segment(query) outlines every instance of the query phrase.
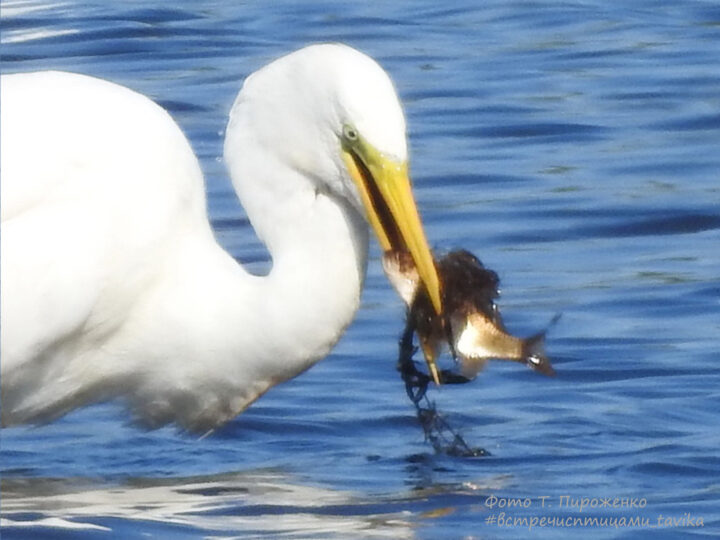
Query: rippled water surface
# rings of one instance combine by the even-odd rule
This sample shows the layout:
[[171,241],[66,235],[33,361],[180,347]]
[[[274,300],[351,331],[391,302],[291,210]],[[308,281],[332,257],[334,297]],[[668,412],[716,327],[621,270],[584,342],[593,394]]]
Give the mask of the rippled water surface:
[[267,268],[268,258],[236,201],[220,160],[225,117],[245,76],[278,55],[314,41],[344,41],[376,57],[395,79],[408,115],[416,196],[432,242],[439,251],[462,246],[477,254],[502,277],[502,309],[509,328],[520,335],[535,332],[560,311],[562,318],[550,333],[548,346],[559,376],[548,380],[520,366],[494,363],[473,384],[430,391],[432,400],[469,443],[487,449],[492,456],[472,459],[436,454],[424,438],[394,367],[403,309],[381,273],[377,248],[373,246],[361,311],[331,356],[301,377],[273,390],[223,430],[201,440],[166,429],[148,432],[126,424],[124,411],[111,403],[84,409],[43,428],[8,428],[1,432],[2,538],[252,538],[574,538],[715,537],[720,529],[720,8],[715,1],[421,2],[86,2],[2,1],[2,71],[9,72],[51,68],[86,73],[116,81],[154,98],[170,111],[189,136],[206,172],[211,216],[222,243],[253,270]]

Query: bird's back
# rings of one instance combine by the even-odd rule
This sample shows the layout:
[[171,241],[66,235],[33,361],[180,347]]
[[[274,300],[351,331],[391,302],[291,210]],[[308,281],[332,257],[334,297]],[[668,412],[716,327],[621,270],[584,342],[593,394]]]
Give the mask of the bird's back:
[[146,97],[122,86],[92,77],[53,71],[3,76],[0,97],[2,101],[2,222],[25,212],[61,199],[94,197],[96,206],[111,199],[113,208],[120,208],[123,203],[137,209],[143,208],[143,199],[157,211],[174,204],[199,203],[197,210],[204,212],[204,194],[199,166],[186,138],[167,112]]
[[[149,99],[123,87],[86,76],[56,72],[3,76],[1,89],[2,223],[2,412],[4,424],[63,411],[41,411],[41,401],[51,406],[52,399],[38,397],[37,391],[55,392],[61,402],[63,394],[82,394],[82,376],[91,379],[95,366],[78,365],[85,358],[102,359],[101,350],[108,339],[125,323],[139,298],[151,287],[177,243],[183,241],[185,230],[208,235],[202,174],[185,136],[166,112]],[[85,375],[68,376],[68,366],[73,362],[75,374],[87,370]]]

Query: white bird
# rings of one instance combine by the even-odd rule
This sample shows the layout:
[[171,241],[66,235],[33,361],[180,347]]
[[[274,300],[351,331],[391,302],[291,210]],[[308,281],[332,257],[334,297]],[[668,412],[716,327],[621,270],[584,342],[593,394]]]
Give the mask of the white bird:
[[202,171],[186,138],[167,112],[149,99],[125,87],[87,76],[58,72],[41,72],[1,77],[2,249],[2,426],[49,421],[88,403],[123,398],[136,418],[153,428],[171,422],[193,431],[209,430],[235,417],[272,386],[296,376],[325,356],[355,315],[365,274],[369,220],[383,249],[409,249],[438,312],[440,308],[440,285],[412,195],[408,174],[405,119],[391,79],[373,59],[345,45],[313,45],[280,58],[248,77],[231,110],[223,153],[235,189],[256,232],[272,257],[272,270],[265,276],[251,275],[218,245],[208,220]]

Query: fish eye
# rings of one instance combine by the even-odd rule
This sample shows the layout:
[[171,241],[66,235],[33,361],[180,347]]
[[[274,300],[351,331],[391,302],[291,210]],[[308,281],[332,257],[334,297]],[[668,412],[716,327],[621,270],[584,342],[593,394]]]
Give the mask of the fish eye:
[[343,135],[345,139],[351,142],[357,141],[359,137],[357,130],[351,126],[345,125],[343,128]]

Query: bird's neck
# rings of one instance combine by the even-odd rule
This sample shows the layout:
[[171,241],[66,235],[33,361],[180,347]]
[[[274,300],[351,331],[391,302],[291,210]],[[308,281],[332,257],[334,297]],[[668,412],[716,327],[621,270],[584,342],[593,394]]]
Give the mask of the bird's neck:
[[[208,421],[201,417],[196,423],[203,425],[232,418],[270,387],[298,375],[328,354],[352,319],[359,305],[361,290],[365,275],[368,241],[368,227],[358,212],[331,195],[316,192],[311,181],[295,175],[299,173],[277,167],[254,168],[250,166],[230,169],[240,199],[259,238],[266,244],[272,259],[272,268],[266,276],[252,276],[227,255],[216,253],[212,256],[226,259],[222,264],[212,263],[214,274],[203,279],[201,289],[209,293],[199,301],[209,310],[206,327],[198,326],[196,312],[192,317],[194,337],[190,339],[201,352],[204,364],[190,378],[207,377],[206,385],[216,390],[218,412],[210,412]],[[268,170],[285,175],[281,178],[268,177]]]
[[[279,167],[269,167],[284,177],[279,181],[269,176],[248,186],[238,187],[240,180],[234,180],[241,201],[258,236],[266,244],[272,259],[272,268],[268,275],[260,278],[257,312],[266,328],[267,340],[263,346],[277,351],[276,373],[282,372],[291,377],[309,367],[328,353],[352,319],[358,307],[366,269],[368,242],[368,228],[361,216],[343,200],[326,193],[316,191],[313,183],[296,171]],[[255,174],[255,180],[269,169],[264,171],[243,170],[246,175]]]

